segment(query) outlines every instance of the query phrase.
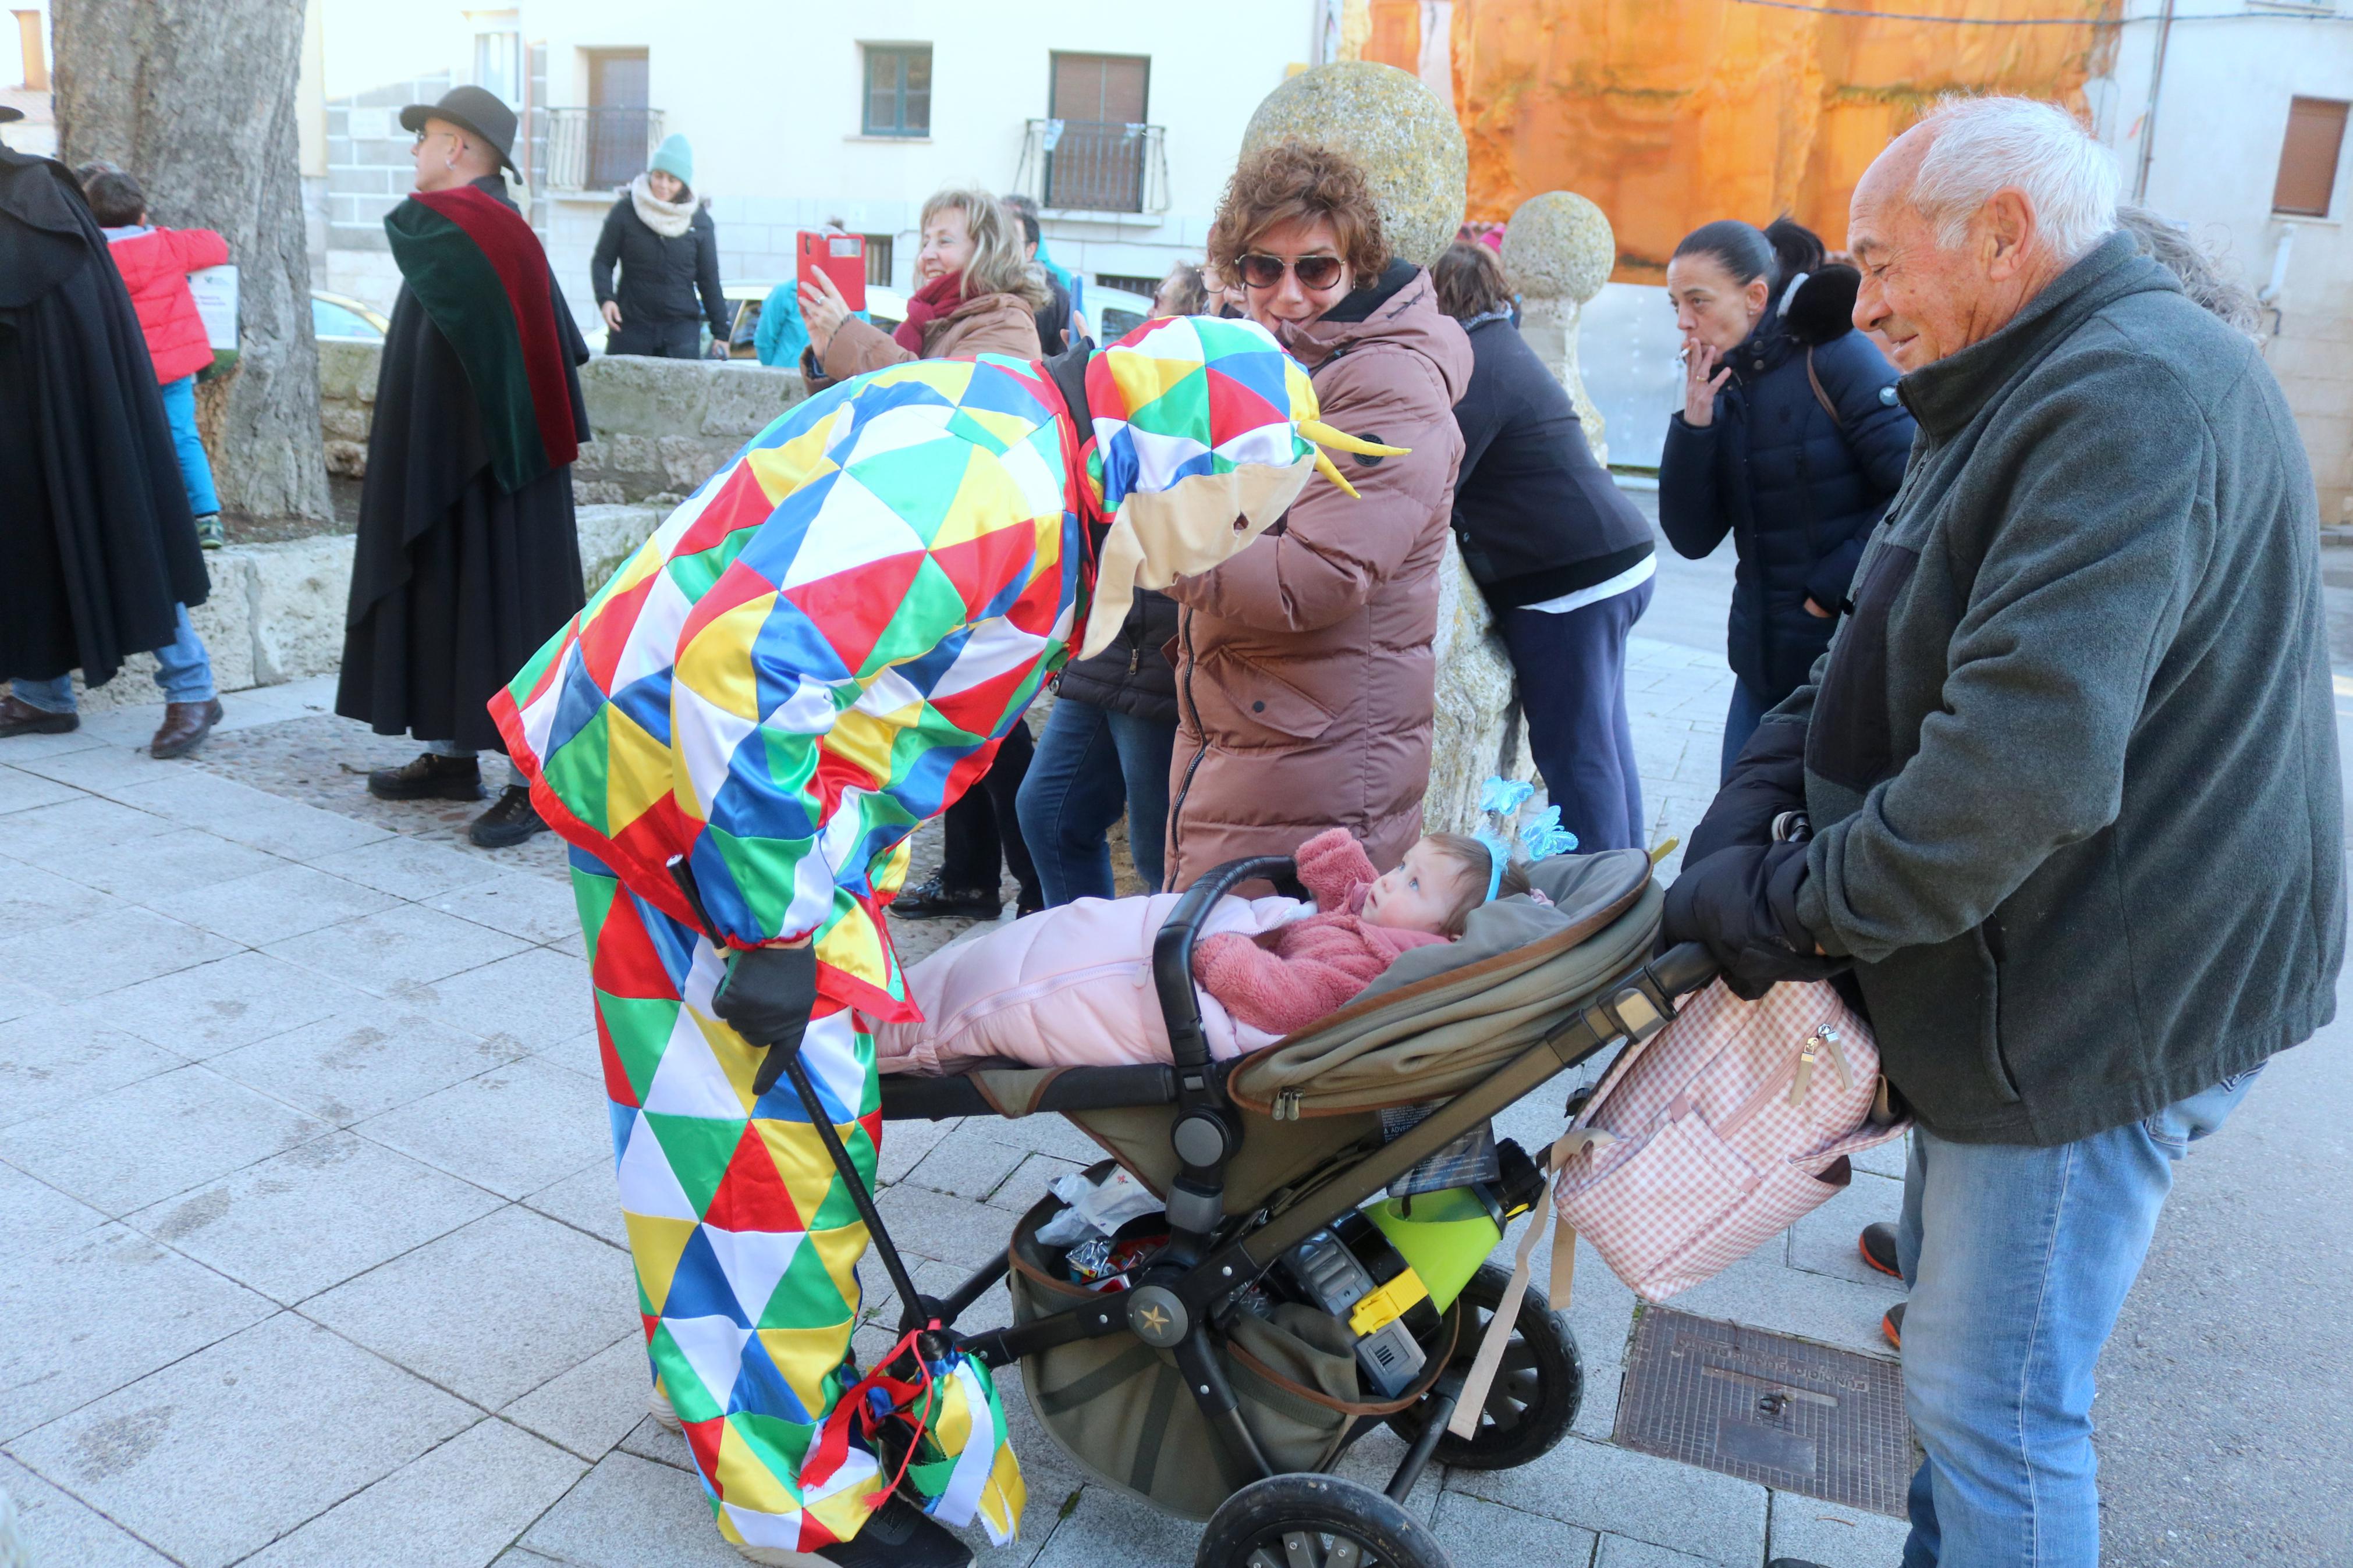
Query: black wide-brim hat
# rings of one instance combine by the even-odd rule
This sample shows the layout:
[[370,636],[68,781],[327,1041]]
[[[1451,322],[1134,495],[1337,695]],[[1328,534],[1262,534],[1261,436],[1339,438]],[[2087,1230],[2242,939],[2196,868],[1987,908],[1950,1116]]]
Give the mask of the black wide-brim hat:
[[513,168],[512,148],[518,122],[514,112],[495,95],[480,87],[468,85],[453,89],[435,105],[412,104],[400,110],[400,126],[412,132],[421,131],[428,119],[437,118],[459,125],[491,144],[504,165]]

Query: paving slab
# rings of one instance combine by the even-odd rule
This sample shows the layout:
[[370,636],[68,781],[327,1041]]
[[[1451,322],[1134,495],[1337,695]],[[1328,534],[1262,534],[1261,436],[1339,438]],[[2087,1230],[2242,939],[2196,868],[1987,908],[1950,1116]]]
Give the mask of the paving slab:
[[405,905],[267,945],[264,952],[378,994],[390,994],[406,986],[430,983],[511,954],[530,945],[522,940],[418,905]]
[[1037,1568],[1102,1568],[1109,1543],[1116,1543],[1117,1561],[1133,1568],[1191,1568],[1202,1526],[1170,1517],[1102,1486],[1088,1486],[1067,1515],[1055,1521],[1050,1516],[1039,1520],[1039,1526],[1052,1525],[1033,1562]]
[[101,848],[173,832],[178,825],[164,817],[91,795],[78,793],[73,798],[52,805],[12,813],[7,826],[8,854],[15,859],[57,870]]
[[109,1025],[105,1009],[47,1005],[0,1024],[0,1126],[25,1121],[82,1103],[90,1098],[182,1067],[185,1058]]
[[429,907],[535,943],[551,942],[579,933],[579,915],[569,881],[517,869],[460,888],[425,901]]
[[76,787],[18,766],[0,766],[0,816],[52,805],[79,797],[83,792]]
[[1820,1564],[1822,1568],[1887,1568],[1900,1562],[1909,1531],[1908,1521],[1778,1490],[1772,1495],[1767,1558],[1791,1557]]
[[[431,1011],[439,1019],[483,1037],[503,1037],[533,1052],[588,1034],[594,1058],[594,1000],[587,965],[577,958],[544,948],[533,948],[402,991],[399,998],[410,1006]],[[564,894],[568,911],[571,896]]]
[[682,1433],[673,1433],[648,1415],[633,1426],[618,1446],[621,1451],[658,1462],[692,1476],[695,1470],[694,1462]]
[[621,1212],[616,1174],[610,1159],[591,1165],[522,1200],[524,1205],[626,1250],[629,1243]]
[[304,1314],[486,1409],[496,1410],[604,1351],[637,1321],[634,1283],[626,1254],[529,1210],[508,1206],[305,1302]]
[[0,1485],[16,1509],[18,1538],[32,1568],[172,1568],[170,1562],[88,1505],[6,1458],[0,1456]]
[[490,1041],[444,1026],[404,997],[365,1000],[346,1011],[212,1058],[212,1069],[335,1125],[348,1125],[420,1099],[527,1055],[520,1046],[506,1040]]
[[106,743],[102,738],[88,732],[86,724],[81,728],[60,734],[30,734],[10,737],[0,742],[0,759],[11,765],[21,765],[26,761]]
[[125,893],[161,913],[254,948],[389,908],[397,901],[392,896],[310,867],[292,864],[239,846],[228,847],[263,862],[254,874],[230,879],[207,879],[178,890],[130,889]]
[[575,1568],[742,1568],[744,1559],[720,1536],[699,1481],[675,1468],[623,1451],[607,1455],[522,1537],[522,1547]]
[[0,1312],[13,1327],[0,1342],[0,1438],[14,1436],[248,1326],[276,1310],[265,1299],[122,1226],[111,1225],[45,1251],[29,1253],[0,1264]]
[[[108,913],[122,907],[123,901],[78,881],[11,859],[0,859],[0,941]],[[5,826],[0,826],[0,845],[5,842]]]
[[502,1549],[586,1473],[586,1465],[540,1438],[497,1419],[485,1419],[367,1487],[245,1562],[248,1568],[474,1568],[502,1558]]
[[129,1215],[128,1223],[153,1237],[285,1305],[299,1302],[501,1207],[499,1197],[349,1132],[336,1132]]
[[613,1157],[610,1124],[601,1085],[534,1057],[526,1056],[356,1125],[362,1134],[511,1199],[522,1198],[596,1164],[609,1167]]
[[[876,1202],[896,1244],[904,1253],[976,1267],[1003,1254],[1011,1230],[1006,1215],[972,1200],[951,1197],[903,1183],[883,1190]],[[0,1154],[5,1154],[5,1143],[0,1142]]]
[[27,760],[16,765],[28,772],[69,784],[79,790],[105,795],[142,786],[171,783],[197,770],[183,759],[155,759],[147,748],[163,715],[160,704],[154,710],[155,718],[138,723],[132,731],[139,738],[134,745],[109,741],[76,751]]
[[1086,1167],[1078,1162],[1054,1155],[1029,1153],[1018,1166],[987,1196],[987,1205],[1015,1216],[1024,1214],[1050,1191],[1053,1184],[1067,1174],[1082,1172]]
[[185,766],[165,776],[144,778],[128,784],[114,784],[99,791],[118,802],[185,826],[199,826],[231,816],[248,816],[280,804],[276,797],[245,784],[222,778],[198,766]]
[[10,1167],[0,1165],[0,1260],[27,1252],[47,1251],[107,1223],[109,1215]]
[[320,869],[373,888],[407,901],[427,900],[472,883],[489,880],[502,874],[500,866],[487,858],[406,836],[396,836],[372,841],[359,847],[312,858],[310,863]]
[[119,1215],[309,1142],[329,1131],[330,1125],[196,1065],[188,1065],[0,1131],[0,1159],[94,1206]]
[[192,1059],[201,1060],[326,1017],[367,1000],[369,994],[263,953],[244,951],[112,993],[84,1005],[85,1014]]
[[1761,1328],[1887,1360],[1894,1354],[1880,1330],[1880,1321],[1893,1298],[1887,1284],[1875,1279],[1869,1283],[1793,1269],[1782,1262],[1779,1247],[1771,1245],[1674,1299],[1674,1308],[1698,1316]]
[[66,862],[53,862],[78,880],[113,895],[156,908],[172,895],[237,881],[288,864],[280,858],[195,827],[174,826],[164,834],[91,849]]
[[58,1003],[82,1001],[232,955],[240,948],[225,939],[134,906],[126,907],[59,926],[42,928],[0,942],[0,970]]
[[1749,1482],[1571,1435],[1544,1457],[1515,1469],[1492,1471],[1451,1470],[1447,1477],[1447,1488],[1598,1531],[1619,1534],[1737,1568],[1752,1568],[1762,1560],[1767,1523],[1767,1489]]
[[1594,1568],[1717,1568],[1719,1560],[1668,1549],[1650,1542],[1620,1535],[1605,1533],[1598,1541]]
[[1903,1182],[1857,1170],[1846,1188],[1798,1222],[1786,1234],[1785,1258],[1789,1267],[1879,1289],[1899,1297],[1904,1289],[1900,1280],[1873,1269],[1860,1254],[1859,1238],[1863,1226],[1876,1222],[1896,1223],[1901,1215]]
[[1458,1564],[1515,1564],[1522,1568],[1588,1568],[1598,1543],[1596,1532],[1451,1489],[1440,1498],[1430,1526]]
[[96,1507],[188,1568],[221,1568],[266,1544],[470,1425],[478,1414],[453,1397],[292,1313],[282,1313],[150,1375],[9,1444],[17,1460]]
[[877,1184],[887,1186],[901,1180],[953,1131],[962,1123],[963,1119],[939,1121],[915,1121],[886,1122],[883,1127],[878,1160]]
[[651,1373],[644,1334],[634,1331],[601,1352],[583,1362],[505,1406],[500,1415],[592,1464],[616,1447],[648,1414]]
[[939,1142],[902,1180],[915,1187],[984,1203],[1029,1156],[1025,1151],[985,1139],[976,1125],[968,1121],[965,1127]]
[[259,847],[291,859],[305,860],[363,845],[385,837],[388,830],[340,815],[290,802],[275,801],[269,805],[212,819],[207,826],[220,836]]
[[605,1081],[601,1042],[596,1031],[591,1029],[538,1048],[533,1053],[543,1059],[601,1084]]

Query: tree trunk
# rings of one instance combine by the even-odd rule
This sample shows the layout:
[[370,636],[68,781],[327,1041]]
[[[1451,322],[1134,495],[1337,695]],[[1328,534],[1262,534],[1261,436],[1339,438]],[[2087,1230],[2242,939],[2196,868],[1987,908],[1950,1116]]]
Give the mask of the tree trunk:
[[303,31],[303,0],[54,0],[55,106],[61,160],[70,167],[104,158],[132,173],[149,195],[151,221],[168,226],[213,228],[226,237],[240,283],[240,359],[218,397],[215,474],[224,509],[262,518],[331,516],[321,426],[318,356],[310,315],[308,251],[300,184],[296,93]]

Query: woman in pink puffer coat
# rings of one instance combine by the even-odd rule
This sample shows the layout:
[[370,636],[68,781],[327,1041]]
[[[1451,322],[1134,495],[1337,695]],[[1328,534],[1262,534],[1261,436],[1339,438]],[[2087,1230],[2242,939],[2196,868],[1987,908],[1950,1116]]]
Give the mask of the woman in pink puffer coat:
[[[875,1036],[878,1064],[884,1073],[944,1074],[987,1058],[1039,1066],[1106,1066],[1167,1061],[1171,1053],[1153,976],[1153,941],[1181,896],[1162,893],[1146,898],[1085,900],[1051,909],[928,957],[906,973],[907,994],[923,1010],[921,1020],[881,1026]],[[1288,898],[1223,899],[1210,912],[1193,954],[1204,1032],[1218,1060],[1248,1053],[1310,1025],[1352,1000],[1406,950],[1451,940],[1471,910],[1490,897],[1492,864],[1485,844],[1452,834],[1424,837],[1410,847],[1398,868],[1377,874],[1362,846],[1344,829],[1333,828],[1306,842],[1295,856],[1300,882],[1315,899],[1313,907]]]

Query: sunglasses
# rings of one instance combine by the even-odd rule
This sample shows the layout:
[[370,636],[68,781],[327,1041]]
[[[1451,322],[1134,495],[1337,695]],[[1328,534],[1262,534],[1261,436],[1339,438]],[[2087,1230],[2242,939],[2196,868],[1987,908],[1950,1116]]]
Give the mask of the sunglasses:
[[1260,252],[1241,256],[1239,268],[1244,282],[1251,288],[1269,289],[1278,286],[1287,271],[1296,276],[1303,288],[1321,290],[1334,286],[1342,277],[1344,263],[1342,258],[1322,255],[1286,258]]

